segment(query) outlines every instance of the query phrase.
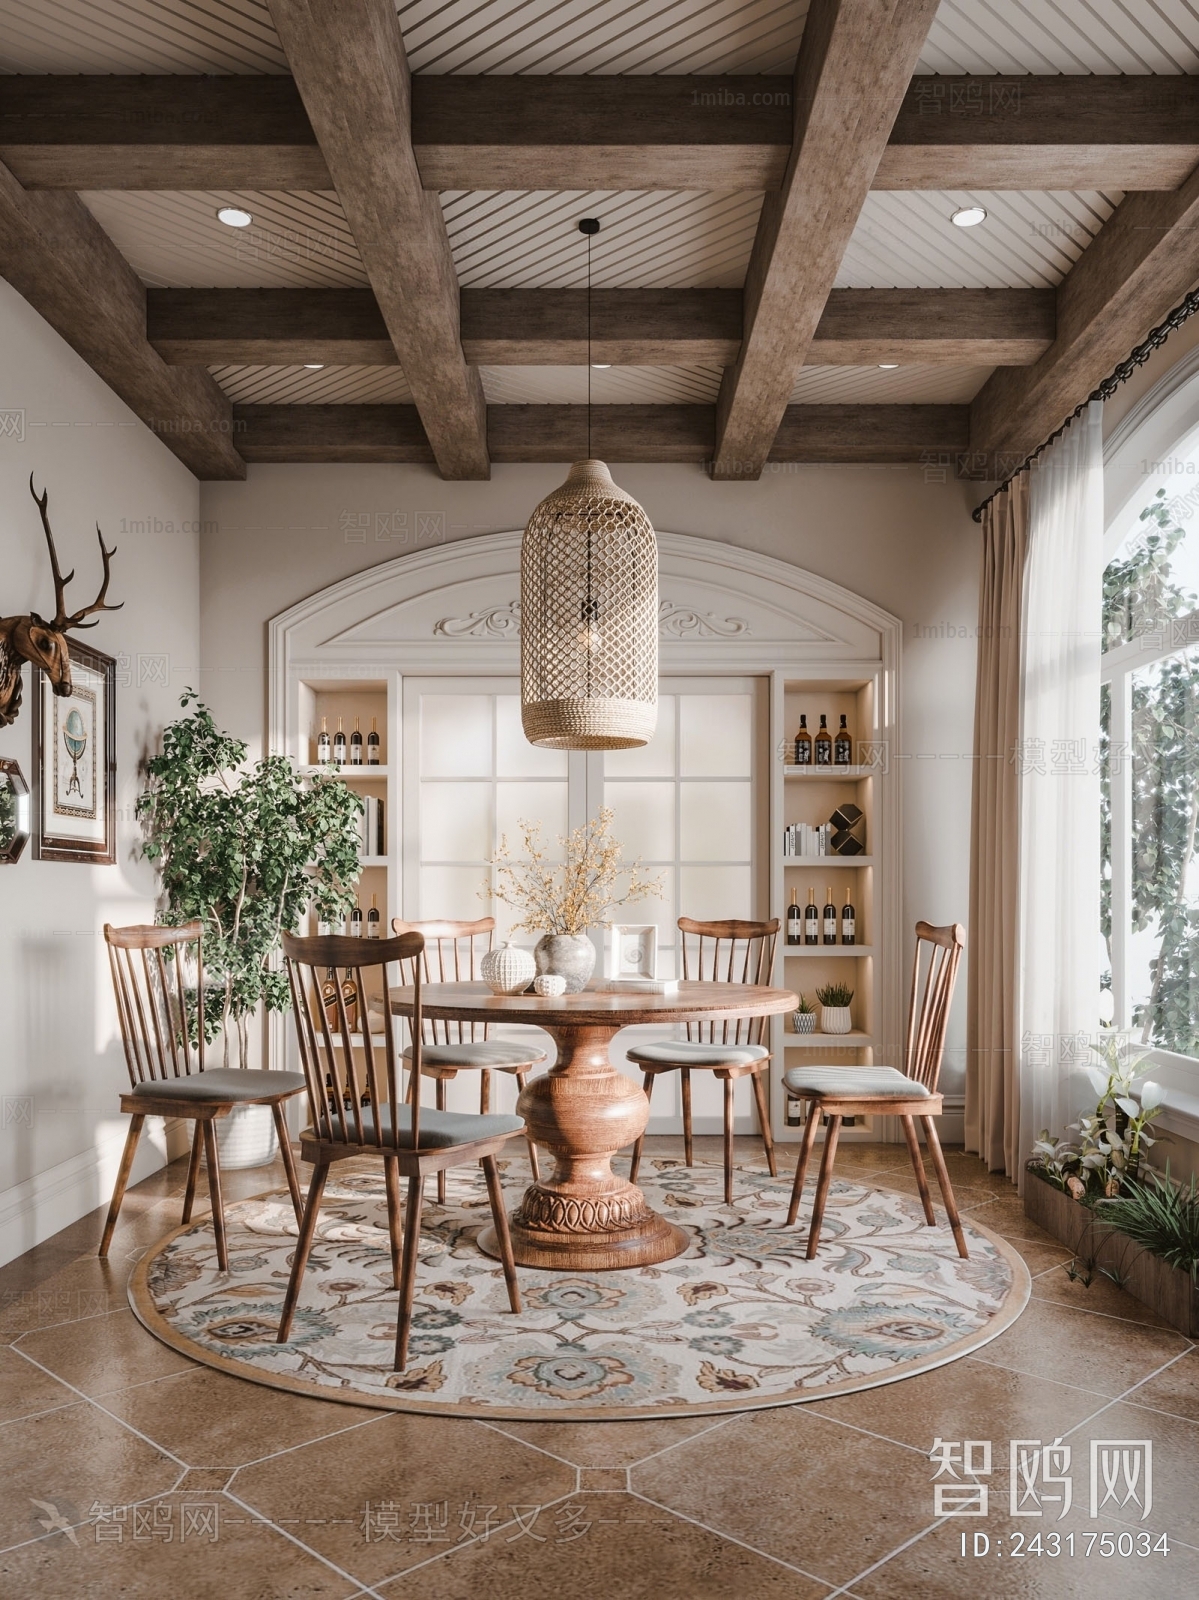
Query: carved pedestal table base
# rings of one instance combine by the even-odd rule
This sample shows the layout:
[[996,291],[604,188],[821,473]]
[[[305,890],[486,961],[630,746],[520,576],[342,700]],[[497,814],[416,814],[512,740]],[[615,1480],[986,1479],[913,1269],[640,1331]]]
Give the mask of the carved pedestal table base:
[[[515,1259],[522,1265],[583,1271],[646,1265],[670,1259],[688,1247],[688,1235],[650,1209],[640,1188],[612,1171],[611,1157],[637,1140],[649,1119],[649,1101],[639,1086],[609,1065],[609,1045],[614,1030],[609,1026],[571,1027],[548,1026],[559,1048],[556,1066],[547,1074],[526,1084],[517,1105],[535,1143],[549,1150],[555,1161],[553,1175],[531,1185],[510,1221]],[[480,1246],[491,1255],[499,1254],[492,1228],[480,1235]]]
[[[671,1259],[688,1247],[688,1235],[649,1208],[641,1189],[611,1170],[612,1156],[634,1144],[649,1120],[649,1102],[638,1084],[615,1069],[609,1061],[609,1042],[620,1029],[637,1024],[754,1015],[793,1009],[797,998],[785,990],[735,984],[687,983],[676,996],[636,996],[590,991],[557,997],[497,996],[476,984],[426,985],[422,995],[425,1017],[458,1021],[532,1023],[550,1032],[558,1046],[557,1062],[550,1072],[526,1084],[517,1104],[534,1141],[554,1157],[554,1173],[531,1186],[510,1218],[513,1250],[518,1265],[578,1272],[636,1267]],[[411,990],[392,990],[391,1010],[411,1014]],[[498,1256],[492,1228],[478,1238],[482,1250]]]

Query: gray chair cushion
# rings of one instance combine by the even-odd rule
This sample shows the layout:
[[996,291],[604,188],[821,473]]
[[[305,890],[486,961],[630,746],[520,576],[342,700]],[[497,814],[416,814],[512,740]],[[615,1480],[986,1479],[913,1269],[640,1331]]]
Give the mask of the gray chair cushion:
[[767,1059],[771,1052],[763,1045],[710,1044],[693,1041],[677,1040],[632,1047],[626,1054],[631,1061],[648,1065],[671,1065],[701,1068],[749,1064]]
[[192,1075],[158,1081],[147,1081],[136,1086],[131,1092],[135,1096],[172,1099],[184,1102],[210,1102],[214,1101],[251,1102],[270,1097],[290,1095],[305,1089],[306,1082],[302,1073],[230,1068],[212,1068]]
[[[495,1114],[483,1115],[439,1111],[422,1107],[420,1119],[420,1148],[442,1149],[525,1131],[524,1120],[517,1116]],[[411,1108],[405,1105],[400,1108],[400,1147],[412,1149]],[[372,1144],[375,1138],[374,1107],[362,1107],[363,1141]],[[384,1139],[390,1143],[392,1125],[391,1106],[384,1106],[382,1122]],[[345,1113],[347,1131],[350,1142],[357,1143],[356,1126],[351,1109]],[[340,1123],[335,1112],[333,1118],[334,1138],[340,1138]],[[305,1137],[317,1137],[311,1128],[306,1130]]]
[[790,1068],[783,1073],[784,1084],[795,1094],[861,1096],[881,1098],[926,1098],[930,1092],[924,1085],[892,1068],[883,1066],[841,1067],[815,1065]]
[[[538,1064],[546,1059],[546,1052],[535,1045],[494,1041],[482,1041],[439,1045],[426,1045],[422,1047],[422,1063],[429,1066],[480,1068],[516,1068]],[[404,1051],[404,1060],[410,1060],[412,1053],[411,1049]]]

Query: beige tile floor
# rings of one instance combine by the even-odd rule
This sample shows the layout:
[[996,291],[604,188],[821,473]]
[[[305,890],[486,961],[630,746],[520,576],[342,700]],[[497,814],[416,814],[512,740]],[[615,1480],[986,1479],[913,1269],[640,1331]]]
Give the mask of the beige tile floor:
[[[722,1417],[604,1424],[487,1423],[386,1413],[279,1393],[200,1368],[147,1336],[128,1311],[124,1283],[140,1252],[176,1223],[185,1173],[177,1163],[130,1192],[108,1265],[94,1258],[104,1212],[97,1212],[0,1271],[0,1595],[17,1600],[123,1598],[438,1600],[483,1595],[489,1600],[776,1600],[1033,1597],[1199,1596],[1199,1351],[1105,1280],[1084,1289],[1061,1270],[1067,1253],[1025,1219],[1009,1185],[962,1152],[947,1153],[963,1208],[1014,1242],[1034,1273],[1033,1301],[1019,1323],[970,1358],[899,1384],[813,1404]],[[1103,1555],[1093,1532],[1139,1533],[1138,1523],[1086,1514],[1090,1439],[1152,1439],[1155,1501],[1147,1525],[1170,1540],[1170,1555]],[[1008,1515],[1008,1447],[1010,1439],[1062,1440],[1073,1448],[1076,1504],[1060,1525]],[[992,1441],[991,1509],[984,1520],[935,1516],[929,1451],[935,1437]],[[838,1171],[907,1190],[911,1181],[902,1146],[843,1146]],[[1014,1557],[1011,1535],[1041,1532],[1063,1538],[1063,1554]],[[261,1170],[227,1174],[230,1199],[282,1182],[282,1174]],[[962,1556],[978,1532],[991,1541],[986,1554]],[[655,1154],[682,1154],[663,1139]]]

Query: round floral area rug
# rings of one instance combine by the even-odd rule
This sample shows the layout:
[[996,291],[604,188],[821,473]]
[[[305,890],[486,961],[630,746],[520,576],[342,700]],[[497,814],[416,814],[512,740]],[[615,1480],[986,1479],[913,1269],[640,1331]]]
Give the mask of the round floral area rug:
[[[959,1259],[948,1226],[926,1227],[917,1197],[834,1179],[817,1260],[804,1260],[811,1185],[797,1227],[785,1228],[790,1180],[747,1168],[737,1172],[734,1205],[724,1205],[722,1168],[663,1160],[643,1164],[641,1182],[651,1204],[693,1237],[685,1254],[657,1266],[585,1275],[518,1268],[524,1311],[510,1314],[499,1264],[479,1251],[475,1235],[491,1219],[481,1172],[461,1169],[448,1175],[447,1205],[425,1200],[408,1371],[392,1371],[395,1318],[383,1175],[378,1164],[346,1163],[331,1174],[289,1342],[274,1343],[298,1228],[285,1190],[227,1206],[230,1273],[219,1274],[209,1216],[176,1231],[142,1257],[130,1281],[131,1306],[150,1333],[202,1363],[256,1382],[349,1403],[475,1418],[609,1420],[723,1412],[806,1401],[888,1383],[974,1352],[1013,1322],[1029,1300],[1030,1280],[1024,1262],[1009,1245],[976,1223],[964,1223],[970,1259]],[[503,1175],[514,1206],[530,1177],[524,1161],[512,1161]]]

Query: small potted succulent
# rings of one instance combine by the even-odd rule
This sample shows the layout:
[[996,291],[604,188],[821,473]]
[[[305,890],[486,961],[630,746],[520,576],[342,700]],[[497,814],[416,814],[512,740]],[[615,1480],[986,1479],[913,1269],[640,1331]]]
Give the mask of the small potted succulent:
[[795,1034],[810,1034],[815,1032],[817,1014],[815,1005],[801,992],[797,1009],[792,1014],[792,1023]]
[[850,1007],[855,991],[843,983],[837,982],[818,987],[816,993],[821,1006],[821,1032],[828,1034],[847,1034],[852,1030],[852,1024]]

